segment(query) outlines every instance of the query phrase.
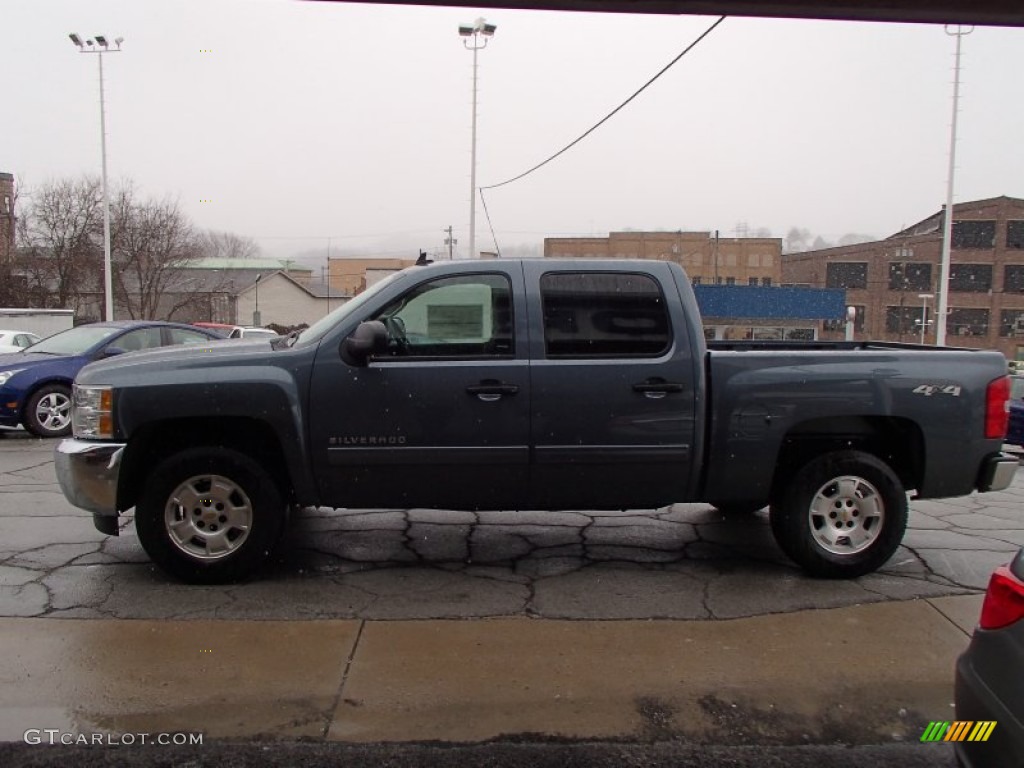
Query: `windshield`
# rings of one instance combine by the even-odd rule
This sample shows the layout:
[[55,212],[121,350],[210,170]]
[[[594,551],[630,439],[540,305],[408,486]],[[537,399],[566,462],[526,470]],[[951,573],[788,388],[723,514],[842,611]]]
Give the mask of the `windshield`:
[[331,329],[359,310],[385,288],[401,279],[404,271],[389,275],[350,300],[303,331],[294,346],[305,346],[316,342]]
[[117,327],[93,325],[86,325],[70,329],[50,337],[34,345],[29,349],[33,353],[38,353],[56,355],[77,355],[83,353],[102,341],[124,330]]

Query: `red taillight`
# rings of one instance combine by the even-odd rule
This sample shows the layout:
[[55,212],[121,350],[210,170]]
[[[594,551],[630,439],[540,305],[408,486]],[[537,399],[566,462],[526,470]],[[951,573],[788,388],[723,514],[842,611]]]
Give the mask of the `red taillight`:
[[1003,439],[1007,432],[1009,416],[1008,407],[1010,388],[1010,380],[1007,375],[991,381],[987,387],[986,396],[985,439]]
[[1008,566],[999,566],[991,577],[984,600],[979,624],[982,629],[999,629],[1024,619],[1024,583],[1011,572]]

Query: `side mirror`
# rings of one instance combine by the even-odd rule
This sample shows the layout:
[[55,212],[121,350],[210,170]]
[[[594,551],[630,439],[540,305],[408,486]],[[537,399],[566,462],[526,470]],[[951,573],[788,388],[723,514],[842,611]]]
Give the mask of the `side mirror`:
[[350,365],[365,366],[372,355],[386,351],[387,347],[387,332],[383,323],[379,321],[364,321],[341,343],[341,358]]

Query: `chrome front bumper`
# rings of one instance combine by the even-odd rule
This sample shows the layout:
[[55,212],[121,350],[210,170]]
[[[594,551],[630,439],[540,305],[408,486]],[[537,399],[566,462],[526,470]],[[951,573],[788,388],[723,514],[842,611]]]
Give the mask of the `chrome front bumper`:
[[1000,454],[986,460],[982,467],[977,490],[983,492],[1004,490],[1010,485],[1020,464],[1016,457],[1005,454]]
[[125,445],[121,443],[93,442],[71,438],[63,440],[55,449],[55,464],[58,481],[65,496],[71,504],[93,513],[97,529],[105,533],[117,533],[117,514],[116,501],[120,463]]

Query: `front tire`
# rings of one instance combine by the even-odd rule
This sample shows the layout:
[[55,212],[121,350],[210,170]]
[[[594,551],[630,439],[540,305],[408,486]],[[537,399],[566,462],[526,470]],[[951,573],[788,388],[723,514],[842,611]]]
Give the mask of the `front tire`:
[[217,447],[188,449],[165,459],[152,473],[136,506],[135,525],[142,546],[156,564],[180,580],[191,583],[221,583],[237,581],[251,574],[268,558],[281,536],[286,510],[279,490],[268,474],[251,458],[235,450]]
[[840,451],[817,457],[801,468],[771,508],[770,521],[776,541],[786,554],[811,575],[826,578],[854,578],[874,571],[890,559],[902,541],[907,524],[908,502],[902,483],[889,466],[872,455],[857,451]]
[[45,438],[62,437],[69,435],[72,431],[71,414],[71,391],[68,386],[61,384],[49,384],[40,388],[30,396],[26,403],[22,421],[26,429],[36,436]]

